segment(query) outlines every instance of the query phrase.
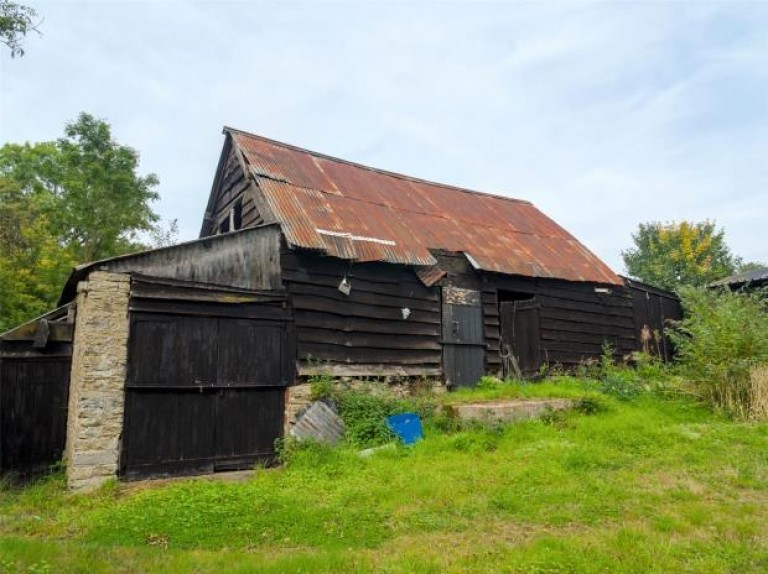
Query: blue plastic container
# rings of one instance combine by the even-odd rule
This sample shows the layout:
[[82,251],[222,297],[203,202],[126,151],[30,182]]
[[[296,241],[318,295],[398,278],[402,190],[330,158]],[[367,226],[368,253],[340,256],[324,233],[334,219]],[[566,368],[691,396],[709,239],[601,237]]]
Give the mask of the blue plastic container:
[[419,416],[415,413],[404,413],[390,416],[386,418],[387,425],[402,441],[406,445],[411,445],[423,438],[422,426]]

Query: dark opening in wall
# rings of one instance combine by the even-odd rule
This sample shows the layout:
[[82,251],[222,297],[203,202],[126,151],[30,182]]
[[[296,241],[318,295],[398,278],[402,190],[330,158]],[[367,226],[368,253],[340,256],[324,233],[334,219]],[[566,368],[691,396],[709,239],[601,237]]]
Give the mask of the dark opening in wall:
[[232,230],[238,230],[242,228],[242,218],[243,208],[242,199],[238,199],[234,205],[232,211]]
[[508,291],[499,290],[497,294],[498,302],[519,301],[532,300],[534,299],[534,295],[530,293],[524,293],[520,292]]

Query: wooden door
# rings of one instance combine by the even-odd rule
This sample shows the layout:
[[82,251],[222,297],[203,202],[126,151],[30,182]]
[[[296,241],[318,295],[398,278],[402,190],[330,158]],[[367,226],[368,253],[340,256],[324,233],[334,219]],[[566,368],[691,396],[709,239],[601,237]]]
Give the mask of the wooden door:
[[485,372],[485,346],[483,324],[483,313],[480,301],[480,292],[453,288],[444,288],[442,312],[443,358],[443,366],[446,383],[451,387],[476,385]]
[[531,377],[538,373],[541,365],[540,344],[539,303],[534,299],[500,302],[501,353],[504,358],[504,377]]
[[274,441],[282,435],[284,389],[290,380],[294,358],[289,353],[287,322],[273,319],[193,316],[133,312],[131,320],[129,366],[126,387],[126,409],[121,468],[122,475],[132,477],[171,474],[183,474],[252,467],[255,462],[274,455]]
[[0,360],[0,471],[17,473],[22,476],[30,476],[47,471],[51,465],[62,460],[66,439],[67,413],[71,357],[41,358],[6,357]]

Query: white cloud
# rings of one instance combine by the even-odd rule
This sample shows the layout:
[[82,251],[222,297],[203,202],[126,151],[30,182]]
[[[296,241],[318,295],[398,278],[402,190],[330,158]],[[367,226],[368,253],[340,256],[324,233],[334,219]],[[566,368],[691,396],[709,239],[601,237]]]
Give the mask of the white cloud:
[[43,38],[29,38],[24,59],[0,58],[0,139],[10,141],[51,139],[60,135],[64,123],[83,109],[110,120],[119,139],[142,152],[142,168],[160,175],[162,200],[159,209],[165,217],[178,217],[184,238],[196,236],[220,149],[220,126],[227,124],[328,153],[425,178],[530,199],[620,271],[619,250],[629,247],[631,231],[642,221],[714,218],[725,229],[733,250],[748,259],[768,260],[768,71],[768,5],[680,3],[313,3],[221,2],[103,3],[39,2],[34,5],[45,17]]

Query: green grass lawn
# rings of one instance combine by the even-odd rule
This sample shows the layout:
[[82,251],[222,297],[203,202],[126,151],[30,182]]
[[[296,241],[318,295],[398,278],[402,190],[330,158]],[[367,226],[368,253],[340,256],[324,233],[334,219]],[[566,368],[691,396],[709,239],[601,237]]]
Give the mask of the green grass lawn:
[[[0,572],[362,572],[740,572],[768,572],[768,425],[727,421],[690,402],[666,400],[645,393],[627,402],[600,395],[601,412],[589,415],[577,412],[495,429],[475,429],[447,432],[428,426],[426,439],[412,448],[387,450],[363,459],[351,449],[304,448],[293,451],[287,467],[257,471],[253,479],[236,483],[197,479],[139,485],[111,485],[91,495],[67,494],[57,476],[24,490],[0,490]],[[579,396],[575,384],[495,388],[455,396],[457,400],[543,395]]]

